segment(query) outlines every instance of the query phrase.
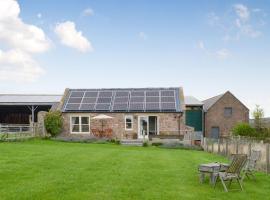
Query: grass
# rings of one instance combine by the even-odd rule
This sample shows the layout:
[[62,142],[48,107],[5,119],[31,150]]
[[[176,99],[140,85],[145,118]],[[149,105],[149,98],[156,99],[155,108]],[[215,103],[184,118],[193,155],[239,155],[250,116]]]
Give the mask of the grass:
[[[127,147],[110,144],[95,144],[69,143],[45,140],[33,140],[21,142],[0,143],[0,198],[3,199],[74,199],[145,199],[264,199],[269,198],[270,184],[270,177],[262,173],[257,173],[257,182],[246,179],[244,183],[245,192],[235,191],[224,193],[220,183],[215,190],[208,183],[200,184],[198,180],[197,166],[201,163],[206,163],[214,161],[226,161],[224,158],[214,155],[199,151],[170,149],[163,149],[156,147]],[[237,189],[237,184],[231,186]]]

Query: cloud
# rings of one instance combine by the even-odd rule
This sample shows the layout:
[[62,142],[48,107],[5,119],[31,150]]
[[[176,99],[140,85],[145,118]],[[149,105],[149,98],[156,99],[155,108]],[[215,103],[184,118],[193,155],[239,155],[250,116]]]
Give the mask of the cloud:
[[217,58],[222,59],[223,59],[223,60],[228,58],[231,54],[229,50],[224,48],[223,49],[217,50],[215,53]]
[[147,36],[145,32],[139,32],[139,36],[142,40],[146,40],[148,36]]
[[199,49],[203,51],[206,55],[217,58],[218,59],[224,60],[229,58],[231,55],[230,51],[228,49],[224,48],[214,51],[212,51],[206,48],[204,43],[203,41],[199,41],[197,46],[198,46]]
[[40,13],[38,13],[37,16],[39,19],[42,18],[42,14]]
[[250,11],[249,10],[245,5],[241,4],[237,4],[233,6],[236,13],[241,20],[245,21],[249,20],[250,15]]
[[86,8],[84,11],[83,9],[82,16],[93,16],[94,14],[94,10],[90,8]]
[[221,30],[223,35],[222,38],[223,41],[235,41],[239,40],[243,37],[252,38],[257,38],[263,35],[262,30],[258,30],[267,23],[263,20],[263,17],[265,17],[265,13],[259,8],[254,8],[256,9],[249,8],[245,5],[241,4],[236,4],[232,6],[232,12],[225,12],[221,17],[212,12],[207,16],[209,25],[217,27]]
[[28,24],[23,21],[20,17],[20,7],[17,1],[13,0],[0,0],[0,43],[4,46],[6,50],[4,51],[0,49],[0,80],[25,81],[32,81],[37,80],[38,77],[44,73],[44,71],[32,57],[32,54],[37,53],[41,53],[46,51],[50,48],[51,44],[50,40],[45,34],[42,29],[34,25]]
[[28,24],[24,23],[22,19],[19,16],[20,12],[20,8],[18,3],[14,0],[6,0],[4,1],[0,1],[0,41],[13,48],[18,48],[31,53],[37,53],[47,51],[50,47],[50,42],[43,31],[43,30],[33,25]]
[[2,81],[11,80],[9,81],[24,82],[32,82],[36,80],[42,75],[46,72],[41,68],[37,62],[33,60],[31,56],[23,51],[18,49],[16,50],[11,50],[4,52],[0,50],[0,80]]
[[78,31],[77,32],[75,23],[70,21],[68,21],[61,23],[57,24],[54,30],[56,34],[59,38],[62,44],[69,47],[74,48],[81,52],[93,51],[93,48],[90,42],[87,38],[83,36],[81,31]]

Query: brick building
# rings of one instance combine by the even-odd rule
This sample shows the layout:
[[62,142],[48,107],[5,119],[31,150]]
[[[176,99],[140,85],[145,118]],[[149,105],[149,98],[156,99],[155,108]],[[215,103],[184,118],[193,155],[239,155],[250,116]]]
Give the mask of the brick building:
[[[120,89],[66,89],[65,93],[58,107],[62,110],[64,121],[64,128],[61,136],[69,136],[71,135],[81,137],[90,136],[97,130],[111,130],[116,138],[123,138],[134,139],[141,138],[166,137],[173,138],[182,136],[186,130],[185,123],[185,107],[183,90],[180,86],[179,88],[140,88],[136,89],[132,88]],[[96,120],[95,117],[102,114],[102,115],[106,115],[108,119],[100,120]]]
[[226,93],[219,95],[203,101],[205,114],[204,119],[205,120],[204,124],[205,130],[204,128],[204,133],[206,137],[218,138],[221,137],[226,137],[230,136],[232,128],[238,123],[244,122],[249,124],[249,109],[230,92],[228,90]]

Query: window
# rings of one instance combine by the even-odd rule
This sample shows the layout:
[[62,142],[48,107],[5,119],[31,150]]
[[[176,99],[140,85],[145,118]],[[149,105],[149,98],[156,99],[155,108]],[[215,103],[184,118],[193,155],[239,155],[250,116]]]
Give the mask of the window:
[[224,112],[224,116],[227,117],[231,117],[232,115],[232,107],[225,107]]
[[132,130],[133,128],[133,116],[125,116],[125,130]]
[[71,119],[71,128],[70,126],[71,133],[90,133],[90,117],[88,116],[72,116]]

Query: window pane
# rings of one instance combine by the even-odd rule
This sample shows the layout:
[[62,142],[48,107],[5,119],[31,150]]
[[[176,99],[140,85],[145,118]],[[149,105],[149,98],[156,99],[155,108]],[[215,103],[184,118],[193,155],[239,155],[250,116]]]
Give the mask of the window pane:
[[81,117],[81,123],[84,124],[89,124],[89,117]]
[[232,116],[232,108],[230,107],[228,107],[224,109],[224,114],[227,118],[228,117]]
[[79,132],[79,125],[72,125],[72,132]]
[[84,132],[89,132],[89,125],[82,125],[81,127],[81,131]]
[[72,124],[79,124],[79,117],[72,117]]
[[126,123],[126,129],[132,129],[132,123]]
[[127,116],[125,119],[125,125],[126,129],[132,129],[133,119],[133,117],[131,116]]

